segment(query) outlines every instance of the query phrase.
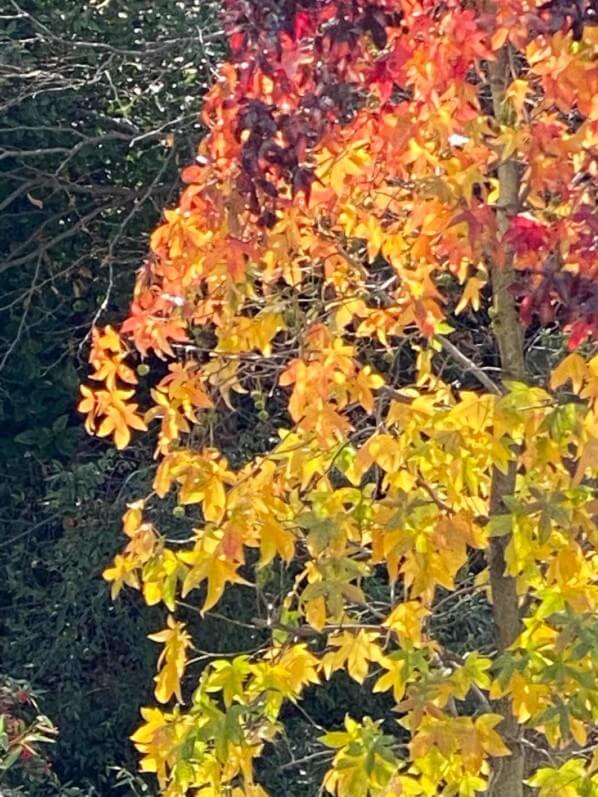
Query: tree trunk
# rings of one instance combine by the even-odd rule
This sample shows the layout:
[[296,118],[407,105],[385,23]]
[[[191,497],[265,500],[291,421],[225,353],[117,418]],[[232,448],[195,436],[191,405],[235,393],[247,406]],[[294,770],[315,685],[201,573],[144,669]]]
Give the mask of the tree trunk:
[[[512,251],[505,250],[502,264],[493,264],[491,268],[494,313],[493,328],[499,351],[503,379],[523,380],[525,373],[522,332],[511,288],[514,276]],[[511,534],[491,539],[489,549],[489,572],[498,651],[502,652],[511,645],[520,632],[521,618],[515,579],[505,574],[505,550],[511,538]],[[524,750],[520,741],[521,727],[512,714],[510,699],[498,701],[497,710],[505,717],[499,728],[511,752],[510,756],[493,760],[490,793],[493,797],[521,797],[524,793]],[[502,237],[508,226],[509,214],[517,212],[519,204],[520,176],[518,163],[512,157],[498,167],[499,193],[497,216],[498,235]],[[506,46],[498,54],[497,61],[488,65],[495,116],[499,122],[505,122],[504,94],[509,78],[509,55]],[[503,498],[514,494],[518,467],[518,462],[512,462],[506,475],[495,468],[492,475],[490,502],[490,516],[508,513]]]

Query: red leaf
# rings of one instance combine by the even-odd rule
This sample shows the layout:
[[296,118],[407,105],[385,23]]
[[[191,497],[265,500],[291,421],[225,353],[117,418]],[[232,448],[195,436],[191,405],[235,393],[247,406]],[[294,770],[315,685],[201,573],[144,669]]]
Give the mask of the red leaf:
[[186,183],[196,183],[200,182],[204,175],[204,170],[200,166],[196,165],[191,165],[182,170],[181,175],[181,179]]
[[504,237],[505,242],[511,245],[515,250],[517,254],[524,254],[529,252],[547,248],[552,238],[552,232],[550,228],[534,219],[522,214],[519,214],[511,219],[510,227]]
[[579,321],[574,323],[571,329],[570,336],[568,340],[568,346],[569,350],[573,350],[583,343],[588,335],[592,332],[592,326],[586,321]]
[[294,20],[293,35],[295,40],[301,39],[304,35],[311,36],[315,31],[315,23],[311,16],[306,11],[302,11],[297,13]]

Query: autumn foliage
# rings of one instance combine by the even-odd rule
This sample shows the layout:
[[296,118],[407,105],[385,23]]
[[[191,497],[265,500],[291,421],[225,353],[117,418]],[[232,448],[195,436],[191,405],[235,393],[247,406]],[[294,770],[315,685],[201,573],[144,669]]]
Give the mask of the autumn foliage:
[[[332,753],[322,789],[339,797],[374,795],[522,795],[525,783],[542,797],[594,794],[598,787],[598,759],[594,753],[598,712],[598,494],[598,283],[596,193],[598,129],[597,19],[590,2],[499,0],[495,3],[427,0],[224,0],[230,54],[201,111],[207,130],[195,162],[181,172],[187,187],[151,238],[151,252],[138,274],[129,315],[120,326],[94,329],[90,379],[81,404],[90,431],[126,447],[133,431],[157,430],[155,492],[129,506],[123,521],[128,544],[105,573],[115,597],[124,584],[169,609],[168,626],[151,637],[162,646],[154,695],[161,706],[143,709],[144,723],[133,736],[145,771],[156,772],[163,795],[264,796],[253,763],[280,736],[282,708],[339,671],[388,699],[388,722],[351,718],[320,740]],[[269,643],[252,654],[209,661],[195,684],[184,676],[195,644],[177,612],[182,601],[210,613],[231,584],[253,595],[257,579],[277,560],[283,564],[289,587],[268,610]],[[234,469],[205,433],[213,413],[231,412],[246,397],[273,396],[286,407],[286,421],[264,453]],[[475,591],[492,603],[496,633],[494,645],[456,657],[433,634],[438,604]],[[196,520],[192,539],[176,545],[152,521],[152,505],[171,494]],[[536,368],[528,355],[542,330],[566,343],[551,374]],[[372,580],[385,583],[384,601],[369,595]]]

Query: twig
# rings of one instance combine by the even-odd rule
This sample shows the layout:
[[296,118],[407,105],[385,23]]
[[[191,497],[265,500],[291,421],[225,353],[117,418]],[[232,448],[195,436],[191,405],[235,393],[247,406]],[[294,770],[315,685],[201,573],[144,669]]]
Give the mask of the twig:
[[447,352],[454,360],[468,371],[474,374],[480,383],[484,385],[489,391],[497,395],[503,395],[504,391],[483,371],[484,370],[465,355],[451,342],[445,337],[438,334],[435,338],[440,344],[445,352]]
[[332,759],[335,753],[331,750],[321,750],[304,757],[297,759],[282,765],[278,769],[282,771],[295,768],[302,765],[318,759]]

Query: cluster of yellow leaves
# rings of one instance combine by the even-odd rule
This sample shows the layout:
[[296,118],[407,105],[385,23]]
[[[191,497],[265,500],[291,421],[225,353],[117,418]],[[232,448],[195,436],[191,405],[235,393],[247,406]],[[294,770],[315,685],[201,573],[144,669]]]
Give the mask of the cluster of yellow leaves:
[[385,788],[390,786],[398,767],[398,761],[392,750],[392,738],[383,734],[379,724],[366,717],[362,725],[346,715],[345,722],[345,731],[333,731],[320,738],[324,744],[337,750],[333,760],[332,768],[326,774],[323,785],[328,792],[335,795],[359,794],[364,796],[398,793],[392,790],[384,792]]
[[573,741],[584,748],[596,722],[595,691],[597,671],[595,657],[596,634],[594,620],[596,611],[595,604],[591,611],[574,613],[557,589],[546,590],[535,612],[524,621],[524,630],[512,647],[512,652],[504,658],[496,679],[490,684],[489,695],[492,700],[509,695],[514,715],[521,724],[528,724],[544,735],[552,748],[564,747]]
[[144,502],[140,500],[129,505],[123,516],[123,532],[131,539],[121,554],[117,554],[111,567],[106,568],[103,574],[104,578],[111,583],[111,595],[114,600],[125,584],[136,589],[140,588],[139,568],[151,560],[155,553],[158,542],[157,534],[151,524],[143,522],[143,512]]
[[341,338],[335,337],[326,326],[319,324],[308,329],[305,336],[307,354],[305,358],[293,360],[278,380],[281,386],[294,385],[289,401],[288,409],[299,430],[306,433],[313,432],[322,446],[327,447],[344,438],[352,426],[343,412],[351,402],[358,404],[369,413],[373,411],[374,399],[373,391],[382,386],[385,381],[368,366],[360,368],[356,360],[354,347],[343,342]]
[[202,375],[194,362],[188,362],[184,364],[174,363],[169,365],[169,374],[161,380],[150,392],[155,404],[145,415],[144,420],[147,424],[158,417],[161,421],[161,427],[158,446],[158,451],[163,454],[167,453],[173,442],[178,440],[181,434],[190,432],[193,424],[197,422],[197,410],[210,408],[214,405],[206,392]]
[[236,477],[228,469],[226,460],[217,450],[207,449],[198,453],[182,448],[168,453],[160,462],[154,481],[154,488],[159,497],[163,498],[169,491],[174,483],[179,484],[178,500],[181,505],[201,504],[204,517],[207,521],[220,522],[224,516],[226,507],[226,496],[225,485],[234,483]]
[[482,714],[476,718],[439,715],[428,716],[421,723],[410,745],[411,765],[405,766],[393,751],[393,737],[382,734],[379,724],[366,717],[361,724],[347,716],[345,720],[345,731],[333,731],[322,737],[323,743],[337,750],[331,768],[324,778],[324,788],[333,795],[359,795],[380,797],[394,795],[419,795],[431,797],[444,788],[448,793],[471,797],[487,788],[489,771],[488,758],[510,755],[499,734],[494,729],[503,717],[495,714]]
[[[343,669],[361,685],[371,676],[373,666],[382,669],[372,686],[375,692],[390,692],[409,722],[416,750],[427,749],[416,759],[417,783],[432,782],[432,768],[448,783],[463,782],[463,794],[473,794],[488,775],[484,757],[500,747],[489,730],[462,722],[463,745],[446,750],[424,742],[451,700],[464,700],[472,689],[483,690],[491,699],[509,695],[517,719],[542,731],[553,745],[564,739],[562,714],[550,713],[557,698],[544,671],[558,665],[551,652],[559,649],[561,634],[545,622],[548,614],[569,609],[589,615],[597,610],[598,570],[582,555],[582,541],[593,532],[593,497],[569,472],[566,461],[572,441],[583,440],[593,415],[590,409],[576,413],[570,424],[556,423],[550,393],[515,383],[503,397],[441,390],[432,395],[412,390],[389,404],[381,430],[358,446],[336,441],[325,449],[313,434],[302,430],[285,434],[272,453],[234,474],[218,451],[172,450],[161,459],[154,487],[161,496],[177,483],[179,503],[200,505],[206,523],[196,530],[194,546],[172,552],[143,520],[143,504],[131,504],[122,521],[131,542],[105,574],[116,593],[124,583],[142,588],[148,604],[163,600],[172,611],[180,597],[205,584],[204,613],[215,606],[229,583],[247,584],[238,569],[246,563],[245,548],[259,548],[262,567],[278,556],[290,563],[298,544],[310,556],[284,606],[317,631],[326,633],[327,647],[319,659],[304,647],[300,657],[293,645],[282,656],[295,656],[294,675],[313,683]],[[490,660],[471,655],[448,671],[431,664],[441,652],[426,630],[439,587],[451,591],[469,550],[487,547],[489,534],[503,534],[501,515],[485,526],[491,467],[505,468],[513,456],[513,444],[525,451],[526,472],[521,474],[518,493],[521,509],[514,503],[506,525],[513,534],[506,550],[506,565],[533,597],[535,610],[516,648],[540,655],[539,641],[543,639],[542,666],[528,665],[494,681],[489,676]],[[400,579],[409,598],[398,603],[378,628],[360,628],[354,608],[368,606],[360,582],[376,562],[385,563],[392,581]],[[165,643],[156,693],[159,700],[179,699],[189,641],[183,628],[173,620],[167,629],[152,638]],[[249,661],[243,666],[269,696],[261,709],[272,722],[285,699],[295,699],[293,688],[266,657],[260,662]],[[576,666],[570,644],[559,661],[563,669],[558,699],[589,700],[580,684],[596,677],[590,653]],[[568,732],[582,744],[592,721],[589,715],[580,720],[578,708],[567,712]],[[587,372],[572,359],[554,378],[554,388],[566,381],[566,374],[584,372],[576,389],[585,390]],[[385,494],[376,499],[366,477],[372,466],[378,467]],[[236,702],[239,687],[232,672],[222,697],[227,706]],[[416,696],[425,682],[427,697],[423,705]],[[329,790],[345,788],[331,776]],[[349,481],[346,487],[336,486],[339,474]],[[412,771],[399,777],[414,778]]]
[[561,767],[542,767],[527,781],[530,786],[538,790],[538,797],[577,797],[584,794],[593,795],[598,788],[598,774],[595,761],[589,773],[586,767],[586,763],[583,759],[574,757],[567,761]]
[[[131,737],[142,754],[142,770],[157,773],[164,794],[170,797],[184,795],[191,788],[204,797],[217,797],[235,781],[241,779],[244,784],[230,792],[245,797],[257,797],[266,793],[253,780],[252,762],[261,752],[264,742],[271,740],[277,732],[277,718],[284,700],[297,700],[308,685],[318,682],[317,660],[305,645],[299,644],[287,649],[272,649],[261,658],[253,661],[244,656],[214,662],[205,669],[193,697],[192,713],[183,716],[177,706],[171,714],[154,709],[141,709],[145,724]],[[171,694],[180,695],[180,678],[189,641],[183,627],[170,618],[167,629],[149,638],[165,644],[160,660],[164,665],[157,678],[156,695],[163,703]]]
[[[489,773],[489,756],[498,757],[511,755],[495,728],[502,719],[502,715],[487,713],[474,718],[466,716],[457,717],[439,714],[426,716],[419,725],[410,745],[410,759],[413,763],[413,769],[422,773],[430,785],[444,782],[449,789],[464,797],[474,797],[477,792],[484,791],[487,787],[487,777]],[[423,794],[432,794],[436,792],[428,791]]]
[[285,326],[281,314],[267,309],[253,317],[246,317],[242,316],[234,319],[235,323],[219,329],[217,351],[223,353],[246,353],[256,349],[266,358],[272,353],[272,340]]
[[94,329],[92,333],[92,346],[89,360],[95,370],[90,375],[90,379],[105,383],[105,389],[93,390],[87,385],[81,385],[82,399],[78,406],[79,411],[87,415],[85,425],[88,432],[103,437],[112,435],[117,448],[122,449],[128,445],[131,438],[130,429],[145,431],[147,427],[143,419],[137,412],[138,405],[129,401],[134,395],[134,389],[120,387],[119,381],[131,386],[137,384],[137,378],[134,372],[125,362],[128,353],[120,337],[111,326],[107,326],[104,330]]

